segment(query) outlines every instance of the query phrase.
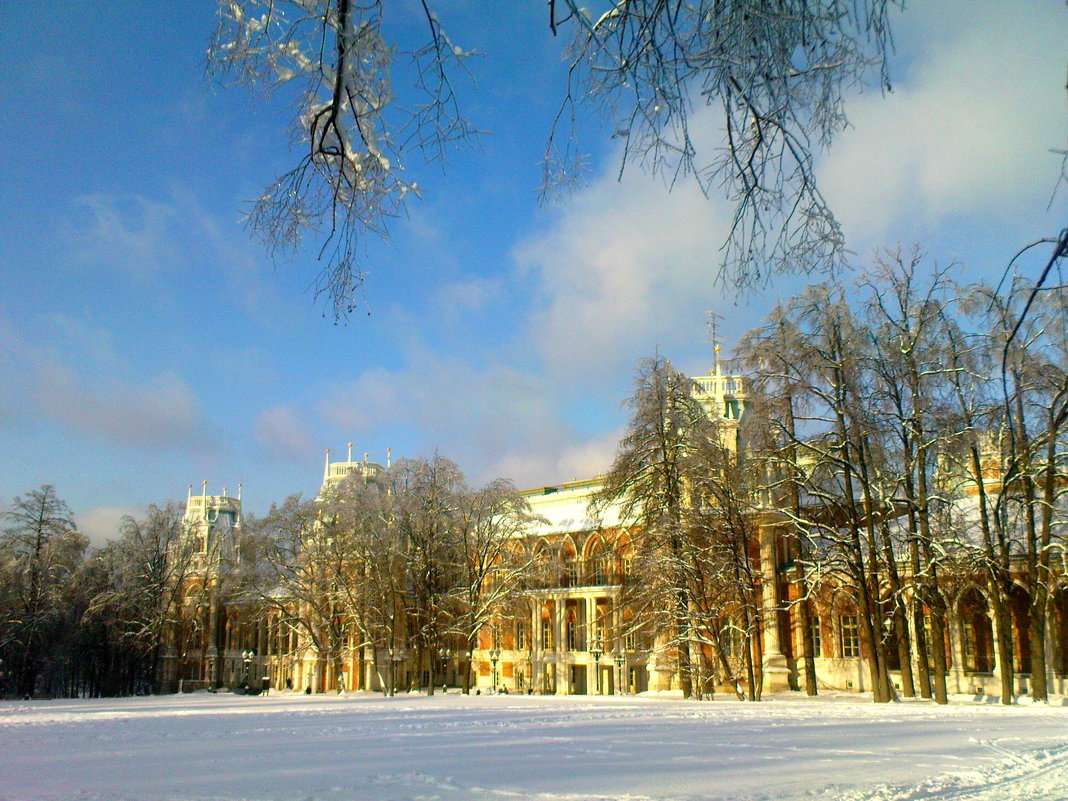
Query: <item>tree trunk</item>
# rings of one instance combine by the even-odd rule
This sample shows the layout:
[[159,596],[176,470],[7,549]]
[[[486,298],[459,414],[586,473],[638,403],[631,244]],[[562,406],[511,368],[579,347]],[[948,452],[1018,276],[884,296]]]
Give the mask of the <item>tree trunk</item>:
[[808,696],[816,696],[818,692],[817,679],[814,658],[814,638],[809,604],[807,582],[803,577],[799,580],[802,599],[798,605],[802,634],[801,643],[804,667],[805,681],[805,691]]
[[913,679],[911,649],[908,628],[908,620],[899,600],[895,600],[894,604],[893,623],[895,631],[898,661],[900,668],[902,694],[907,697],[915,697],[916,693]]
[[[917,669],[920,695],[923,698],[932,698],[932,688],[930,678],[931,669],[928,656],[930,649],[930,645],[927,640],[924,609],[925,605],[922,596],[918,593],[914,600],[912,612],[913,628],[915,633]],[[918,555],[915,561],[918,565]]]
[[1000,667],[1001,704],[1012,705],[1015,699],[1015,669],[1011,614],[1008,608],[1006,587],[992,578],[990,584],[992,589],[991,600],[998,634],[996,643],[998,663]]
[[684,698],[692,698],[692,674],[689,651],[690,645],[689,629],[690,625],[688,596],[686,590],[681,588],[677,591],[676,608],[676,647],[681,690]]
[[932,588],[930,600],[931,630],[932,637],[931,648],[933,675],[932,689],[935,701],[939,704],[948,704],[948,698],[946,682],[947,662],[945,650],[945,622],[946,608],[940,592],[936,588]]
[[1029,612],[1030,664],[1030,684],[1032,701],[1044,703],[1048,701],[1047,665],[1045,643],[1047,627],[1046,606],[1048,594],[1044,583],[1039,582],[1032,597]]

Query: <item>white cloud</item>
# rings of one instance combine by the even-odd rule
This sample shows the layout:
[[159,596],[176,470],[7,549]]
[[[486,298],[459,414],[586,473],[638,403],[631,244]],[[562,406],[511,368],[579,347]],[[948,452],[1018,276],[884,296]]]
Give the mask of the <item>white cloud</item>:
[[973,215],[1003,224],[1042,212],[1057,174],[1057,163],[1048,148],[1062,146],[1065,137],[1063,40],[1065,11],[1050,4],[984,4],[980,14],[973,3],[907,10],[904,19],[914,22],[921,14],[928,31],[916,24],[910,41],[918,49],[910,65],[898,65],[894,92],[884,97],[876,93],[850,100],[846,109],[853,127],[839,138],[819,169],[821,185],[851,239],[880,245],[894,226],[936,226]]
[[136,518],[144,515],[144,510],[135,507],[125,506],[101,506],[75,514],[75,520],[78,530],[87,536],[91,546],[98,547],[103,546],[107,541],[117,539],[119,535],[119,528],[123,517],[128,516]]
[[463,319],[466,315],[483,311],[502,294],[502,281],[498,278],[487,279],[485,278],[472,277],[467,279],[444,284],[435,291],[435,305],[441,316],[451,320]]
[[498,475],[510,478],[521,487],[533,487],[545,484],[551,485],[579,479],[586,479],[605,473],[611,465],[622,431],[613,430],[601,436],[588,439],[582,439],[571,435],[565,440],[545,442],[538,450],[527,449],[523,450],[508,449],[485,471],[489,475]]
[[319,451],[310,430],[299,412],[294,406],[275,406],[261,411],[255,423],[254,434],[257,441],[271,458],[280,461],[303,461]]
[[215,439],[202,413],[196,395],[183,379],[171,372],[165,372],[141,382],[114,379],[86,380],[69,367],[54,360],[44,360],[36,366],[33,376],[33,392],[40,410],[55,420],[76,430],[98,436],[117,445],[143,447],[211,447]]
[[550,373],[564,381],[591,380],[629,370],[640,356],[651,354],[655,346],[700,339],[704,310],[723,304],[722,293],[715,282],[730,218],[723,202],[704,197],[692,181],[682,180],[669,192],[659,179],[631,171],[620,183],[613,175],[603,175],[558,212],[548,229],[526,239],[515,249],[516,262],[535,280],[540,302],[529,323],[528,337]]
[[554,387],[538,378],[510,367],[476,368],[468,362],[424,356],[415,357],[406,369],[368,371],[355,381],[328,391],[319,404],[319,413],[331,424],[350,436],[361,436],[393,427],[410,427],[418,432],[423,453],[405,455],[428,455],[434,448],[471,470],[471,479],[478,483],[502,475],[523,486],[551,483],[604,471],[616,440],[584,443],[571,427],[562,422],[562,409],[556,404]]
[[12,412],[35,418],[41,415],[59,424],[121,446],[147,448],[209,449],[217,445],[215,433],[203,414],[196,394],[178,374],[166,370],[152,376],[128,376],[131,369],[120,360],[111,345],[111,331],[55,315],[44,318],[52,331],[60,330],[60,349],[44,344],[0,318],[0,369],[10,380],[0,388],[0,397],[12,397]]
[[175,207],[135,195],[117,197],[104,194],[78,196],[74,201],[75,217],[63,232],[70,259],[75,265],[114,270],[132,277],[142,277],[177,268],[184,260],[173,229],[182,220]]

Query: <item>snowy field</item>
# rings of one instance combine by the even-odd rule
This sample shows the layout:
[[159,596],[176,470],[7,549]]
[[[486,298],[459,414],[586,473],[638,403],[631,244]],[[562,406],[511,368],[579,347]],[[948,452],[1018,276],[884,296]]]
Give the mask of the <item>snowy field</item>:
[[403,696],[391,699],[362,694],[351,697],[280,695],[265,698],[203,694],[131,699],[0,703],[0,798],[10,801],[354,801],[537,799],[541,801],[729,799],[871,801],[1068,799],[1068,706],[1000,706],[959,700],[947,709],[916,701],[880,707],[842,698],[813,701],[790,695],[753,706],[727,700],[698,703],[665,698]]

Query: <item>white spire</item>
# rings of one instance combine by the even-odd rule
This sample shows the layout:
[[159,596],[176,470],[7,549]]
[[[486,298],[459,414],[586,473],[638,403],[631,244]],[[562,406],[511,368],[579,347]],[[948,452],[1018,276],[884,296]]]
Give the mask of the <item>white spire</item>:
[[348,445],[347,462],[350,463],[352,462],[352,449],[353,443],[349,441]]
[[329,447],[326,451],[323,480],[326,482],[329,476],[329,466],[330,450]]

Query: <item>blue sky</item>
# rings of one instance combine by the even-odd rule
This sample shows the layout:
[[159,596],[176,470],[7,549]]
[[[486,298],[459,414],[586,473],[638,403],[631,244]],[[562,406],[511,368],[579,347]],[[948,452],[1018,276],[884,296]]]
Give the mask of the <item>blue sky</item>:
[[[286,109],[205,79],[202,64],[216,4],[203,0],[160,7],[143,3],[14,2],[0,3],[0,144],[0,501],[52,482],[96,543],[112,532],[119,515],[185,495],[185,485],[207,479],[213,492],[243,482],[246,507],[259,513],[290,492],[315,493],[325,447],[340,455],[350,440],[357,454],[450,455],[476,483],[502,474],[527,487],[592,475],[607,467],[626,416],[622,408],[637,361],[657,349],[692,374],[709,369],[704,312],[719,312],[727,346],[805,280],[781,280],[760,293],[726,297],[713,278],[729,210],[724,201],[632,171],[619,181],[616,145],[591,122],[584,141],[591,168],[588,181],[566,205],[537,205],[538,164],[563,81],[559,46],[546,31],[544,3],[440,2],[437,10],[455,42],[482,53],[471,65],[477,85],[466,90],[467,116],[486,133],[479,149],[455,152],[446,171],[410,165],[424,192],[392,226],[390,243],[368,245],[365,308],[337,326],[309,291],[318,269],[312,247],[273,264],[241,226],[241,208],[289,162]],[[960,262],[965,277],[998,277],[1014,250],[1065,225],[1066,191],[1049,203],[1068,129],[1064,87],[1068,12],[1060,2],[928,2],[897,15],[892,95],[860,89],[846,107],[853,126],[819,161],[823,189],[842,220],[858,268],[879,248],[920,243],[933,263]],[[705,110],[694,119],[702,141],[715,143],[719,119]],[[398,27],[413,9],[398,2]]]

